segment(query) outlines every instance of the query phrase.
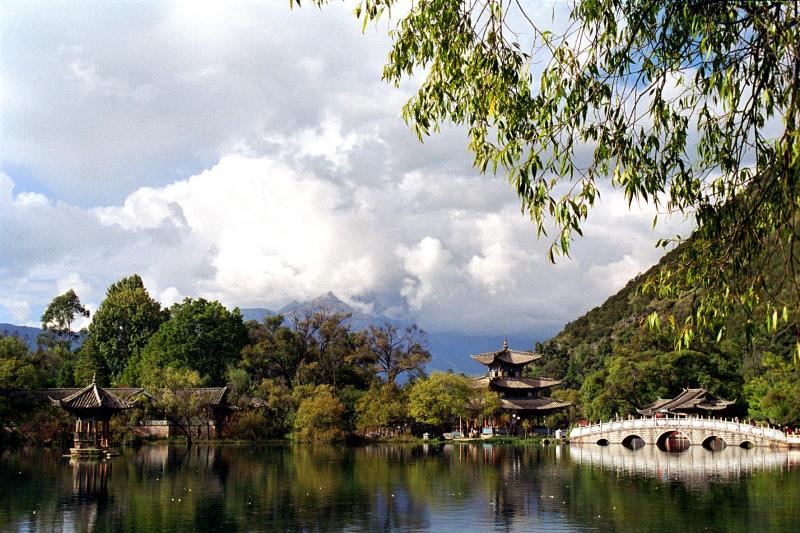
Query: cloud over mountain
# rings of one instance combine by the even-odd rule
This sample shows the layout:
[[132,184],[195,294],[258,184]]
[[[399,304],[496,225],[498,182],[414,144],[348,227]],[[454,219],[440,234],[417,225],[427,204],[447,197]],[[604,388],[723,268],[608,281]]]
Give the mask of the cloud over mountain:
[[[413,82],[397,90],[379,81],[387,45],[384,27],[362,35],[348,8],[337,5],[323,11],[308,9],[290,12],[285,3],[238,4],[219,12],[210,3],[24,5],[3,13],[4,54],[0,60],[3,106],[0,169],[0,320],[36,324],[43,308],[63,287],[75,286],[82,300],[96,307],[110,283],[135,271],[141,274],[150,292],[167,305],[189,295],[216,298],[231,306],[279,308],[292,300],[305,301],[329,290],[361,309],[374,309],[388,316],[414,319],[430,330],[483,333],[522,332],[533,337],[554,333],[562,324],[599,302],[658,259],[650,210],[630,210],[620,194],[604,188],[599,209],[590,216],[585,239],[574,246],[572,260],[552,267],[544,262],[547,240],[539,241],[506,182],[474,171],[464,132],[450,125],[421,145],[398,115],[403,102],[413,91]],[[659,234],[676,231],[676,221]]]

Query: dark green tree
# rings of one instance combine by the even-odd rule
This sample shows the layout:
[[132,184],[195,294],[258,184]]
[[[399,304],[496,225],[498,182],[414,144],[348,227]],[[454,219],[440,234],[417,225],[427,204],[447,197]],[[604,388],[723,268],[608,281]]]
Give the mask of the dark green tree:
[[118,381],[131,359],[135,359],[162,323],[168,319],[169,313],[160,304],[150,296],[138,274],[133,274],[118,281],[110,286],[88,329],[93,348],[107,367],[107,371],[113,381]]
[[307,343],[303,342],[297,331],[284,325],[284,316],[277,315],[265,318],[263,324],[250,323],[249,332],[249,342],[242,351],[239,366],[248,373],[254,383],[259,383],[265,379],[280,379],[289,387],[294,386],[299,365],[306,357],[306,351]]
[[48,306],[41,318],[42,326],[45,337],[45,343],[50,347],[59,347],[67,352],[71,351],[73,342],[78,339],[78,334],[72,331],[72,325],[78,317],[89,317],[90,312],[81,303],[79,298],[73,289],[69,289],[66,293],[56,296]]
[[[648,285],[663,295],[685,298],[691,309],[682,320],[666,320],[679,346],[686,347],[695,339],[697,328],[724,335],[724,317],[735,309],[760,315],[754,324],[773,332],[782,324],[800,334],[800,285],[797,280],[800,207],[800,5],[790,0],[693,0],[682,2],[645,2],[614,0],[574,0],[566,28],[546,28],[550,17],[537,19],[517,0],[421,0],[402,10],[397,27],[389,33],[394,43],[382,76],[393,85],[422,72],[423,82],[402,112],[420,138],[450,122],[466,127],[477,168],[503,173],[521,200],[521,209],[531,217],[540,235],[552,230],[549,259],[567,253],[599,196],[599,181],[608,180],[632,203],[649,203],[663,215],[683,216],[695,223],[691,240],[678,236],[672,242],[684,242],[682,260],[661,271]],[[397,0],[360,0],[355,11],[365,24],[390,13]],[[779,285],[766,284],[762,274],[778,258],[786,275]],[[653,313],[649,324],[656,328],[662,320]],[[320,6],[331,0],[307,0]]]
[[138,371],[140,378],[157,368],[174,367],[195,370],[212,385],[223,385],[227,367],[239,360],[241,351],[247,342],[247,332],[238,308],[228,311],[220,302],[186,298],[182,303],[173,305],[170,309],[170,317],[149,340],[142,353]]

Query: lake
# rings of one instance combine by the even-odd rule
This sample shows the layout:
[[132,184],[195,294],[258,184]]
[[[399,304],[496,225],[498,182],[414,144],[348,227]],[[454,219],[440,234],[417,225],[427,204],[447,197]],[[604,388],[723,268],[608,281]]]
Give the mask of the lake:
[[75,462],[50,449],[0,450],[0,530],[5,531],[292,531],[608,531],[800,531],[800,451],[728,448],[715,453],[696,446],[681,454],[669,454],[649,445],[635,452],[619,446],[516,446],[487,444],[331,446],[267,445],[180,446],[161,444],[121,450],[122,456],[100,462]]

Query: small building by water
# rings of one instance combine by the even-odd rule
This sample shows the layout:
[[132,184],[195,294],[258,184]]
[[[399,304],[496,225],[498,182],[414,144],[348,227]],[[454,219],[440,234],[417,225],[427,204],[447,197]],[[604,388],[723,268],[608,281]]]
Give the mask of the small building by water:
[[110,419],[113,414],[132,408],[132,403],[117,396],[105,389],[97,385],[93,377],[92,383],[86,387],[65,397],[56,399],[51,397],[51,402],[75,416],[75,428],[73,434],[73,446],[70,450],[70,454],[75,456],[96,455],[108,454],[111,450],[112,436],[110,430]]

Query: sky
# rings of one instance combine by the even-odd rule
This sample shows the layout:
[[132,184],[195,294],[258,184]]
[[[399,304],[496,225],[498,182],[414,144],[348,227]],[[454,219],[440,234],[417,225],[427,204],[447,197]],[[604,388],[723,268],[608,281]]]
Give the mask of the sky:
[[[166,306],[191,296],[219,300],[228,306],[276,308],[330,291],[360,310],[416,322],[429,331],[519,335],[543,341],[569,321],[596,306],[658,260],[662,252],[653,245],[659,237],[672,236],[683,222],[672,220],[652,230],[653,209],[627,204],[619,192],[601,184],[601,199],[584,226],[585,237],[574,244],[571,259],[552,265],[546,261],[547,239],[538,240],[533,224],[520,212],[518,198],[501,176],[482,175],[473,168],[464,130],[451,126],[420,144],[399,113],[420,80],[409,80],[398,89],[381,81],[381,70],[389,49],[386,20],[362,32],[349,3],[290,10],[286,1],[269,0],[255,3],[169,2],[10,2],[0,10],[0,322],[35,326],[51,298],[73,288],[91,311],[97,309],[109,285],[123,276],[139,272],[151,294]],[[543,13],[560,15],[560,6],[544,3]]]

